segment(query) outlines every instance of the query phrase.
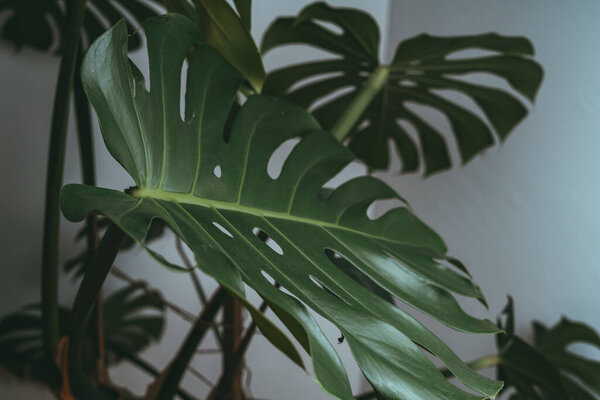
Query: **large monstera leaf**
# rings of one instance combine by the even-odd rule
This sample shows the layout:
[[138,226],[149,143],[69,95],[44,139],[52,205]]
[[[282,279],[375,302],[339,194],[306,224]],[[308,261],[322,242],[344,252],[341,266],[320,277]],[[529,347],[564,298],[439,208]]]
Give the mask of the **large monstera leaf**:
[[[533,102],[542,77],[542,68],[531,58],[534,48],[526,38],[502,36],[494,33],[454,37],[436,37],[424,34],[405,40],[399,44],[390,65],[382,65],[378,59],[379,31],[376,23],[368,14],[358,10],[330,7],[323,3],[316,3],[307,7],[296,17],[278,18],[264,34],[261,50],[265,53],[277,47],[292,44],[306,44],[331,53],[334,57],[278,69],[268,74],[263,93],[282,96],[294,103],[309,109],[325,128],[332,128],[339,116],[354,100],[358,91],[368,85],[372,76],[379,74],[380,84],[374,89],[379,91],[350,133],[349,148],[373,169],[386,169],[389,165],[389,142],[394,141],[405,172],[419,171],[420,165],[426,175],[451,167],[449,146],[443,133],[429,123],[423,113],[410,105],[415,104],[430,107],[444,114],[450,124],[462,162],[466,163],[479,153],[495,143],[494,132],[500,141],[504,140],[515,126],[526,116],[527,110],[517,96],[502,89],[476,84],[460,76],[472,73],[484,73],[503,78],[516,92]],[[472,98],[484,117],[441,94],[439,90],[457,92]],[[490,55],[471,57],[457,54],[463,50],[486,50]],[[343,33],[335,32],[322,22],[333,25]]]
[[[141,283],[127,286],[114,292],[104,300],[104,332],[107,345],[105,355],[107,364],[112,365],[127,356],[139,353],[160,339],[164,326],[164,304],[159,293],[143,290]],[[52,382],[52,371],[47,368],[42,345],[42,322],[39,305],[33,305],[6,316],[0,322],[0,364],[19,377],[46,383]],[[60,306],[59,313],[60,332],[63,336],[69,333],[71,310]],[[83,367],[89,371],[94,368],[96,356],[91,354],[85,360],[91,361]],[[84,351],[92,351],[91,342],[95,336],[91,326],[88,335],[89,346],[85,346]]]
[[[473,318],[461,309],[452,293],[484,300],[480,290],[467,276],[449,266],[444,242],[403,205],[372,221],[365,212],[373,200],[399,197],[393,190],[372,176],[353,179],[333,190],[322,190],[325,184],[355,158],[352,153],[324,131],[308,112],[283,100],[259,95],[250,96],[229,125],[230,112],[243,77],[209,45],[197,45],[200,35],[198,28],[183,16],[171,14],[146,20],[143,25],[147,37],[150,72],[148,92],[144,77],[126,55],[127,31],[121,22],[93,43],[84,61],[82,79],[89,98],[97,113],[106,146],[135,181],[135,188],[124,192],[81,185],[68,185],[62,191],[62,208],[67,218],[77,222],[93,211],[103,214],[141,244],[154,218],[163,220],[193,250],[199,267],[244,301],[245,283],[259,292],[312,357],[315,378],[323,389],[338,399],[353,399],[347,377],[337,354],[305,306],[338,325],[361,368],[378,393],[386,399],[476,399],[494,397],[502,383],[480,376],[465,365],[442,341],[409,314],[364,287],[334,264],[330,257],[341,257],[394,297],[460,331],[489,334],[499,330],[491,321]],[[275,179],[268,174],[267,165],[278,147],[292,138],[300,138]],[[482,395],[472,395],[446,381],[421,348],[437,356],[461,382]],[[184,108],[180,100],[182,64],[188,60]]]
[[[56,0],[0,0],[0,12],[6,11],[10,13],[9,17],[5,20],[2,28],[1,37],[13,43],[17,49],[27,46],[43,51],[49,51],[55,46],[60,51],[62,40],[61,36],[66,23],[66,11],[63,3]],[[152,0],[88,0],[82,32],[82,36],[90,44],[107,29],[122,18],[126,17],[129,32],[134,32],[141,21],[157,14],[162,5],[160,1]],[[139,35],[132,35],[130,45],[132,49],[137,48],[141,44]],[[71,2],[67,1],[67,5]]]

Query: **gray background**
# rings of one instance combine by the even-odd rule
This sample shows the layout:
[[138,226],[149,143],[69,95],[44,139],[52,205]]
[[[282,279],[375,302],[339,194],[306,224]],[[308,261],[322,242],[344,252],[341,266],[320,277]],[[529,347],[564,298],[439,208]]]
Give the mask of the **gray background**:
[[[394,173],[381,175],[409,200],[417,214],[444,236],[452,254],[466,263],[490,302],[490,313],[467,301],[464,306],[480,316],[494,317],[504,305],[507,292],[515,297],[518,331],[527,337],[531,318],[553,324],[564,314],[600,329],[598,282],[600,270],[595,254],[600,237],[598,198],[599,163],[595,157],[600,141],[600,85],[599,2],[593,0],[573,2],[547,1],[440,0],[382,1],[329,1],[333,4],[356,6],[372,12],[382,30],[382,57],[389,59],[398,41],[420,33],[452,35],[492,31],[529,36],[536,48],[536,58],[545,67],[545,79],[531,114],[502,146],[491,149],[468,165],[424,180],[418,174],[401,177]],[[39,298],[39,269],[47,143],[58,59],[27,50],[15,55],[5,42],[0,47],[0,121],[0,167],[6,173],[0,199],[0,246],[5,272],[0,283],[0,316]],[[326,399],[315,383],[259,336],[248,353],[248,365],[254,371],[251,386],[254,397],[268,399]],[[138,248],[122,255],[115,263],[135,277],[141,277],[162,289],[168,298],[194,313],[200,309],[188,277],[166,272]],[[492,337],[457,334],[426,319],[427,324],[442,336],[466,360],[494,351]],[[296,14],[307,1],[254,0],[253,33],[258,42],[268,23],[278,15]],[[143,356],[161,367],[170,359],[189,326],[170,312],[164,342],[147,350]],[[131,180],[107,152],[97,131],[98,185],[117,189],[130,186]],[[0,380],[0,399],[50,398],[43,390],[2,376]],[[135,391],[143,391],[150,378],[125,364],[111,370],[111,378]],[[316,51],[297,47],[275,51],[266,57],[267,69],[319,55]],[[70,129],[65,182],[78,182],[80,177],[74,130]],[[193,366],[213,380],[218,376],[220,360],[216,354],[195,357]],[[71,242],[77,226],[63,221],[61,256],[65,260],[79,251]],[[338,345],[354,388],[359,390],[364,383],[345,345]],[[168,237],[153,246],[174,259],[173,237]],[[185,380],[186,388],[201,395],[208,388],[190,375]],[[447,122],[436,113],[425,110],[431,122],[448,132]],[[60,297],[65,304],[72,302],[73,290],[65,279]],[[327,334],[334,342],[339,332],[325,322]],[[600,356],[596,350],[581,347],[577,350],[593,356]],[[132,57],[145,68],[143,51]],[[348,171],[351,176],[365,171],[360,165]],[[120,286],[120,281],[109,279],[108,290]],[[210,337],[204,347],[213,347]],[[206,279],[208,288],[215,287]]]

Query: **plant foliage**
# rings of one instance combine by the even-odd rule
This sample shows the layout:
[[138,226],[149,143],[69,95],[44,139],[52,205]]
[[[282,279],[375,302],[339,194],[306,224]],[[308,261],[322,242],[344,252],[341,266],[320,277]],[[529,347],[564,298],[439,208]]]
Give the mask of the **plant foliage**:
[[[73,1],[66,1],[66,8],[57,0],[40,1],[36,0],[0,0],[0,11],[7,11],[11,13],[4,22],[1,32],[1,37],[14,44],[16,49],[28,46],[41,51],[49,51],[53,49],[60,52],[62,48],[63,36],[67,19],[66,14]],[[121,19],[125,19],[130,33],[134,32],[141,21],[145,19],[158,14],[157,9],[163,8],[161,2],[152,0],[88,0],[81,35],[90,44],[107,29]],[[141,43],[139,35],[132,35],[130,45],[132,49],[138,48]]]
[[504,309],[505,322],[503,327],[507,335],[497,335],[499,358],[497,377],[505,382],[504,391],[514,391],[511,400],[592,400],[600,397],[600,362],[583,357],[568,350],[568,346],[578,343],[591,345],[600,349],[600,336],[590,327],[582,323],[571,321],[565,318],[551,328],[547,328],[537,321],[533,324],[535,335],[533,346],[529,344],[514,334],[514,312],[512,298]]
[[[472,399],[495,396],[502,384],[474,373],[443,342],[411,316],[363,287],[332,262],[326,252],[335,252],[392,295],[449,326],[465,332],[494,333],[499,329],[488,320],[479,320],[463,312],[452,293],[484,300],[480,290],[471,280],[448,265],[444,241],[402,205],[373,221],[365,213],[370,204],[379,199],[400,198],[393,190],[374,177],[362,177],[349,181],[322,197],[324,185],[355,158],[353,154],[322,129],[309,113],[284,101],[259,95],[251,96],[236,114],[226,141],[224,133],[230,110],[244,77],[210,46],[199,44],[203,34],[186,17],[170,14],[146,20],[143,24],[147,39],[150,69],[149,90],[141,73],[127,57],[127,30],[121,22],[93,43],[85,59],[81,74],[86,92],[97,113],[105,142],[112,155],[129,172],[137,187],[131,194],[83,185],[67,185],[62,192],[62,210],[71,221],[81,220],[93,211],[103,214],[141,244],[153,219],[162,219],[193,250],[199,267],[246,303],[244,283],[256,290],[271,306],[312,357],[316,379],[327,392],[340,399],[352,399],[346,374],[335,351],[306,309],[306,305],[339,326],[364,373],[379,393],[387,399],[401,399],[410,394],[419,398]],[[276,179],[268,176],[267,165],[273,153],[284,141],[300,138]],[[447,382],[419,346],[436,355],[467,386],[483,395],[472,395]],[[180,80],[183,62],[187,57],[188,65],[183,118],[180,112]],[[151,253],[170,268],[178,268],[156,253]],[[294,359],[290,344],[278,346]],[[273,280],[281,284],[287,293],[273,286]],[[265,242],[258,237],[261,232],[270,238]]]
[[[104,330],[107,346],[105,354],[107,366],[115,364],[128,354],[136,354],[159,340],[164,328],[164,306],[158,293],[141,290],[141,285],[133,284],[116,291],[104,300]],[[40,312],[40,306],[36,304],[4,317],[0,322],[0,364],[15,375],[46,383],[51,382],[51,375],[44,358],[42,343],[42,322]],[[87,333],[88,344],[85,348],[86,356],[82,358],[87,362],[84,366],[87,372],[93,370],[96,358],[91,344],[95,337],[92,324]],[[59,310],[60,334],[67,335],[70,325],[71,309],[62,306]]]
[[[293,44],[305,44],[330,53],[333,57],[282,68],[269,73],[264,89],[265,94],[277,95],[305,108],[309,108],[325,129],[333,128],[338,116],[354,101],[360,89],[370,84],[369,79],[379,70],[385,78],[378,93],[350,133],[349,146],[358,157],[374,169],[384,169],[389,167],[389,142],[394,141],[401,160],[403,172],[416,172],[422,166],[426,175],[451,167],[450,147],[443,134],[423,118],[422,112],[412,108],[412,104],[427,106],[444,114],[450,124],[462,162],[466,163],[476,155],[495,143],[493,131],[502,142],[528,112],[517,96],[502,89],[472,83],[460,76],[475,73],[490,74],[502,78],[517,92],[530,101],[534,100],[542,78],[542,68],[530,58],[534,54],[533,46],[526,38],[502,36],[494,33],[454,37],[437,37],[424,34],[405,40],[398,45],[390,65],[382,65],[378,58],[380,35],[376,22],[365,12],[356,9],[334,8],[322,3],[314,3],[303,9],[297,17],[283,17],[276,20],[264,35],[261,48],[263,54],[277,47]],[[457,92],[467,96],[478,106],[484,117],[462,106],[442,93],[447,91]],[[461,52],[474,49],[487,51],[489,55],[473,57],[464,56]],[[342,34],[330,29],[331,24]]]

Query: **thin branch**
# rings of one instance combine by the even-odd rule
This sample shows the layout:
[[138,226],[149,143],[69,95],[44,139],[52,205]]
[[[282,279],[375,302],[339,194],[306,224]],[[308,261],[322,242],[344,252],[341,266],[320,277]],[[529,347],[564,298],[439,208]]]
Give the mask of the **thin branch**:
[[[190,276],[195,289],[200,301],[203,306],[206,306],[206,294],[201,282],[196,273],[196,266],[192,264],[183,247],[183,241],[176,235],[176,248],[184,264],[190,271]],[[218,329],[214,327],[213,332],[218,343],[222,348],[223,344],[221,335]]]
[[[498,365],[500,363],[500,359],[498,355],[494,354],[482,357],[478,358],[466,364],[475,371],[479,370]],[[442,374],[446,377],[450,377],[454,376],[446,367],[441,369]]]
[[191,271],[190,275],[196,291],[202,305],[206,305],[206,295],[204,290],[197,276],[194,272],[196,267],[191,261],[185,252],[182,240],[176,235],[176,248],[185,266]]
[[193,314],[177,305],[165,299],[149,286],[147,282],[136,280],[130,276],[122,270],[116,266],[114,266],[110,273],[117,278],[127,282],[131,284],[135,284],[139,285],[146,294],[153,297],[161,302],[168,308],[183,319],[191,324],[195,322],[196,318]]
[[173,398],[182,379],[196,350],[199,346],[209,327],[213,326],[212,321],[220,309],[227,295],[227,293],[223,287],[219,287],[207,304],[190,330],[186,338],[175,356],[163,372],[160,380],[159,385],[156,389],[156,399],[161,400],[169,400]]
[[196,350],[197,355],[198,354],[218,354],[222,353],[222,350],[220,349],[200,349]]
[[[142,370],[154,377],[159,377],[160,371],[155,367],[147,361],[143,359],[139,356],[116,343],[107,342],[107,345],[111,350],[123,358],[127,360]],[[184,390],[179,388],[176,393],[184,400],[198,400],[190,394]]]
[[196,369],[190,366],[189,368],[188,366],[188,371],[199,380],[208,386],[212,388],[214,385],[214,383]]
[[[224,391],[231,387],[231,383],[236,374],[239,374],[244,365],[244,357],[247,350],[253,337],[257,332],[257,325],[255,321],[252,321],[243,336],[232,358],[231,369],[224,371],[215,388],[209,397],[209,399],[217,399],[219,395],[223,395]],[[261,313],[265,312],[268,306],[266,302],[263,302],[258,309]],[[276,281],[274,287],[279,288],[280,284]]]

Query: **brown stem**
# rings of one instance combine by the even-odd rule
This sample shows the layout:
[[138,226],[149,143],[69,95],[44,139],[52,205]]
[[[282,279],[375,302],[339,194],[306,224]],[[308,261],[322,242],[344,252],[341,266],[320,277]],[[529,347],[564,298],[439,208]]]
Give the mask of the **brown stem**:
[[[99,383],[108,383],[108,375],[105,363],[105,346],[104,323],[103,292],[101,288],[98,293],[94,310],[95,314],[96,330],[96,339],[97,347],[96,355],[97,359],[96,366],[96,378]],[[92,251],[96,251],[99,243],[97,219],[95,215],[90,215],[87,220],[89,233],[88,240],[88,248]]]
[[[256,332],[257,328],[256,322],[252,321],[240,341],[235,352],[231,357],[229,369],[225,368],[222,376],[213,391],[209,397],[209,400],[218,400],[225,399],[229,400],[228,394],[228,389],[232,387],[234,383],[234,379],[240,379],[240,388],[241,386],[241,375],[244,364],[244,357],[251,341]],[[260,312],[264,313],[267,308],[267,303],[263,302],[258,308]],[[279,288],[280,284],[276,282],[275,287]]]

